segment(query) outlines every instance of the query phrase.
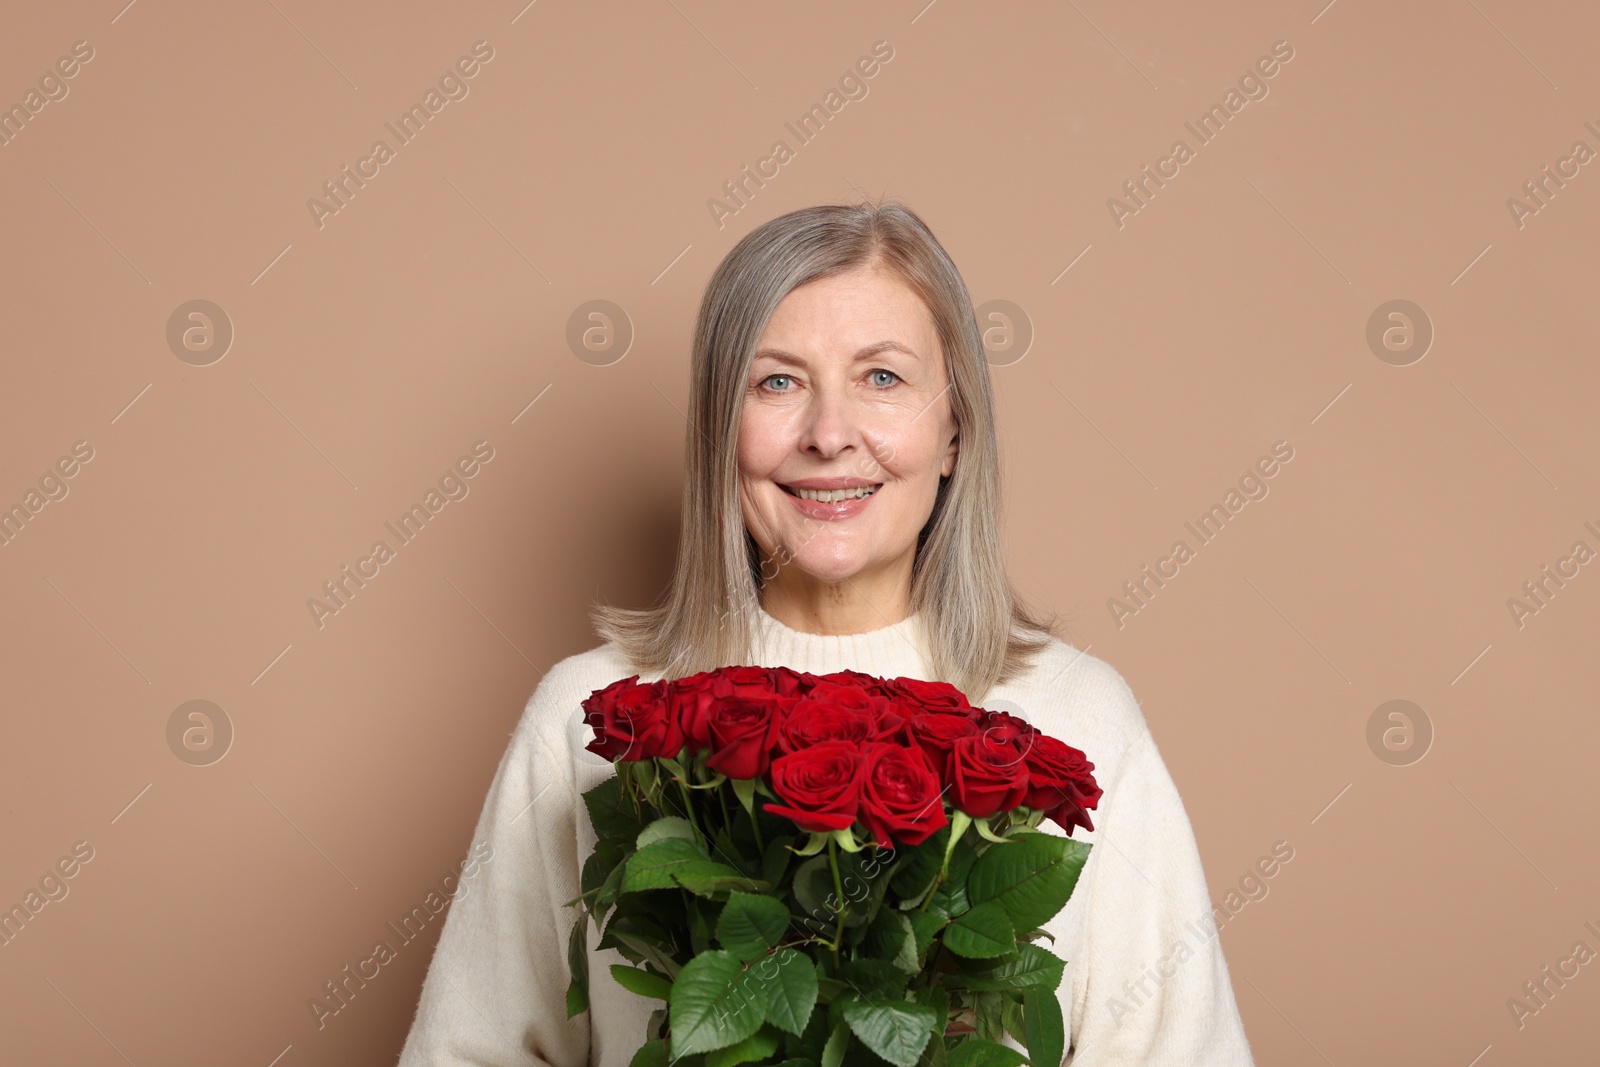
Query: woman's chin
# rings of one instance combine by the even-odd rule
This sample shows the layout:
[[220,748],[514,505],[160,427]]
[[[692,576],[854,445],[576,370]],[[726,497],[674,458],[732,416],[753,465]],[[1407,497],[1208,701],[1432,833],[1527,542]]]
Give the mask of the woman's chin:
[[865,560],[852,557],[848,558],[809,559],[802,557],[798,557],[790,563],[792,568],[800,572],[814,581],[836,584],[855,580],[861,577],[867,568]]

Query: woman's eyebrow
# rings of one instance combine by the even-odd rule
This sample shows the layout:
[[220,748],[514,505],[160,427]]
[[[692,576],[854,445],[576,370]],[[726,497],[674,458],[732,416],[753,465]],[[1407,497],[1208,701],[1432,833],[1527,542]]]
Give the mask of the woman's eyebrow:
[[[921,357],[914,350],[894,340],[883,340],[860,349],[853,358],[855,362],[866,361],[885,351],[893,350],[902,352],[916,359]],[[787,365],[806,366],[806,360],[802,357],[777,348],[766,347],[756,350],[753,360],[764,358]]]

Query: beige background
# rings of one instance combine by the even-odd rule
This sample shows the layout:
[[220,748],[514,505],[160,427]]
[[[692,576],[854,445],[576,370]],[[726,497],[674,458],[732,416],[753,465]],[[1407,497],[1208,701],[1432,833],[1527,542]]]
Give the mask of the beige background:
[[[1600,550],[1595,295],[1600,163],[1590,162],[1519,228],[1506,203],[1581,140],[1600,151],[1599,14],[1580,3],[1053,4],[495,3],[334,6],[287,0],[231,5],[113,1],[15,8],[0,39],[0,102],[17,103],[81,39],[95,54],[0,152],[5,229],[0,505],[18,504],[80,440],[94,455],[0,552],[4,649],[0,903],[15,904],[80,840],[94,855],[0,954],[7,1063],[386,1065],[398,1054],[438,930],[435,923],[319,1031],[306,1002],[462,861],[493,769],[542,669],[597,642],[584,621],[590,599],[645,605],[667,581],[676,532],[690,328],[707,275],[742,232],[796,206],[888,193],[924,215],[961,267],[975,300],[1015,303],[1034,339],[995,354],[1013,578],[1033,601],[1072,614],[1072,640],[1124,672],[1186,801],[1217,904],[1279,840],[1295,857],[1221,931],[1245,1025],[1262,1064],[1558,1064],[1594,1056],[1600,966],[1587,965],[1519,1028],[1506,1002],[1600,927],[1600,869],[1593,846],[1600,565],[1589,563],[1519,627],[1506,603],[1580,541]],[[356,560],[478,440],[495,450],[457,499],[319,629],[306,602]],[[306,205],[481,39],[494,58],[321,229]],[[1278,440],[1294,457],[1140,612],[1118,625],[1106,603],[1158,558]],[[1294,59],[1120,229],[1106,202],[1156,160],[1278,40]],[[189,764],[168,743],[168,718],[197,698],[219,706],[235,735],[221,761]],[[785,130],[881,39],[895,54],[809,145]],[[1428,350],[1380,359],[1365,339],[1369,316],[1396,298],[1419,304],[1436,334]],[[168,318],[196,298],[218,304],[235,331],[230,349],[180,360],[166,342]],[[595,298],[619,304],[634,334],[624,358],[569,349],[568,318]],[[1368,741],[1368,718],[1394,698],[1415,702],[1434,734],[1384,761]],[[795,156],[719,229],[706,202],[782,138]]]

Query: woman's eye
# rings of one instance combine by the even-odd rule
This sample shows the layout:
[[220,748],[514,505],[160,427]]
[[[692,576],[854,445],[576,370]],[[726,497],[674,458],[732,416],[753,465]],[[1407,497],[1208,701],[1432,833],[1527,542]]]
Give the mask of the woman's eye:
[[886,387],[892,385],[899,380],[899,376],[894,372],[881,368],[872,372],[873,375],[887,375],[893,380],[886,382],[878,383]]
[[[790,380],[789,376],[781,374],[768,375],[770,376],[763,380],[762,384],[772,388],[767,384],[775,380],[782,380],[786,381]],[[777,389],[773,391],[787,391],[783,389]]]

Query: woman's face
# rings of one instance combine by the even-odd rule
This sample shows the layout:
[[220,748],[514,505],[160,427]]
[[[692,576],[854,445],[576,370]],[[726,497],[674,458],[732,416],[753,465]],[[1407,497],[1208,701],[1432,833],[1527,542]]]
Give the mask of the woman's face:
[[[908,587],[917,536],[933,511],[939,478],[952,473],[958,449],[943,357],[932,318],[918,296],[892,272],[875,267],[815,280],[791,291],[776,308],[758,342],[744,401],[738,450],[743,518],[762,553],[762,578],[769,583],[849,583],[870,600],[893,595],[892,582]],[[844,500],[806,500],[795,490],[852,489]],[[855,498],[855,489],[872,487],[870,496]]]

